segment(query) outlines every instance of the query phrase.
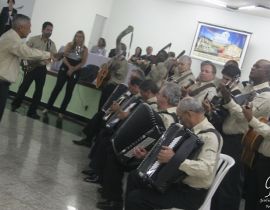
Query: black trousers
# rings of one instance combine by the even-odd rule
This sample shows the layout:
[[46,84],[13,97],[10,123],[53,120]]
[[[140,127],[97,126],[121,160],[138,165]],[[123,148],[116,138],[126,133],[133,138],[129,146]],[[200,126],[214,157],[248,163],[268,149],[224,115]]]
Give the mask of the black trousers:
[[87,140],[90,141],[92,141],[98,134],[102,128],[104,128],[105,124],[104,126],[105,123],[103,119],[104,113],[103,111],[98,111],[88,122],[86,126],[83,129],[83,133],[87,136]]
[[161,209],[178,208],[188,210],[197,210],[203,203],[207,193],[207,189],[196,189],[184,184],[177,184],[173,185],[164,193],[160,193],[153,189],[148,188],[144,182],[137,176],[135,172],[129,173],[127,188],[125,203],[125,210],[148,210]]
[[265,210],[270,208],[270,157],[266,157],[261,154],[257,153],[254,163],[253,168],[248,170],[247,173],[247,177],[246,184],[247,182],[246,197],[245,210]]
[[240,200],[241,202],[243,188],[244,178],[244,166],[241,162],[242,144],[241,146],[242,134],[236,135],[228,135],[222,134],[223,140],[223,147],[221,152],[230,156],[235,159],[235,165],[231,168],[222,181],[212,199],[211,210],[239,210]]
[[54,88],[48,101],[47,108],[47,109],[51,109],[56,99],[66,82],[67,82],[65,95],[60,108],[60,113],[64,113],[71,99],[74,88],[79,79],[79,72],[77,71],[72,74],[70,78],[67,74],[67,66],[63,64],[62,65],[58,73],[56,84]]
[[10,83],[6,81],[0,80],[0,121],[1,121],[4,111],[6,103],[8,96],[9,87]]
[[29,72],[25,73],[22,84],[20,86],[17,93],[15,98],[12,103],[12,106],[16,107],[20,106],[25,96],[25,95],[33,81],[35,81],[35,89],[34,93],[32,97],[32,102],[29,108],[28,113],[29,114],[35,114],[39,104],[42,97],[43,88],[45,83],[46,78],[47,70],[45,65],[37,67],[36,68]]
[[94,147],[91,150],[89,155],[89,159],[91,159],[90,164],[89,162],[89,167],[96,170],[97,173],[100,177],[101,181],[103,181],[103,171],[106,163],[108,152],[109,151],[111,147],[111,143],[110,141],[112,134],[112,133],[110,130],[103,128],[97,136]]
[[105,198],[109,200],[116,201],[122,201],[123,188],[122,181],[124,174],[125,171],[123,166],[118,160],[115,154],[111,145],[108,145],[107,150],[107,158],[104,165],[103,174],[103,180],[102,184],[104,195]]

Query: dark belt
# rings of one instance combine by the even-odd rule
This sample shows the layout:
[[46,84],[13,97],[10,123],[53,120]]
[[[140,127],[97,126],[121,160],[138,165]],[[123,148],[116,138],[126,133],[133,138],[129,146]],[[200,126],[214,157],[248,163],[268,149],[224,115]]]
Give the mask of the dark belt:
[[3,80],[0,79],[0,84],[2,84],[8,86],[11,84],[9,81]]
[[257,160],[268,161],[270,161],[270,157],[264,156],[263,154],[259,153],[255,154],[257,155]]

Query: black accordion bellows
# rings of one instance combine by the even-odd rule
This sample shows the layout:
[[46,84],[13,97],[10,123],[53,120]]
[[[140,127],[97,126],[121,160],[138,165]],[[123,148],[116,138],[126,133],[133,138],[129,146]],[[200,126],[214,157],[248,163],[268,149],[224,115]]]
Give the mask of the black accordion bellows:
[[128,89],[127,85],[123,84],[119,84],[114,90],[107,100],[106,101],[102,108],[103,113],[104,112],[107,112],[109,110],[113,103],[113,101],[117,101],[122,95],[128,91]]
[[128,165],[128,163],[133,157],[133,148],[137,146],[143,147],[149,150],[149,146],[153,146],[154,144],[159,138],[165,130],[165,127],[161,118],[158,113],[153,110],[147,103],[142,103],[137,106],[121,126],[117,130],[112,138],[112,143],[114,151],[117,156],[121,162]]
[[[196,159],[197,156],[203,143],[198,137],[189,130],[183,128],[180,124],[176,123],[171,125],[154,146],[147,156],[137,169],[138,174],[145,182],[149,186],[156,189],[160,192],[165,192],[171,184],[179,182],[185,178],[186,174],[178,169],[181,163],[186,159]],[[157,160],[157,156],[162,148],[162,146],[168,146],[174,150],[175,154],[168,163],[164,164],[160,164]]]

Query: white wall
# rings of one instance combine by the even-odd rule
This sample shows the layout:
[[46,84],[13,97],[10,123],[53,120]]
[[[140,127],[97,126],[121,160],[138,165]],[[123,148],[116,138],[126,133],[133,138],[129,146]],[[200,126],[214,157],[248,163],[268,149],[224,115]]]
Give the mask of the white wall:
[[75,33],[79,30],[84,30],[86,38],[85,42],[87,46],[88,44],[96,13],[109,18],[112,6],[113,0],[76,0],[78,1],[70,0],[35,0],[34,10],[32,17],[32,34],[29,36],[40,34],[41,30],[42,23],[45,21],[51,21],[54,25],[54,29],[53,34],[51,38],[55,41],[58,49],[62,45],[64,45],[72,40]]
[[[270,34],[269,19],[230,11],[187,4],[179,3],[174,0],[115,0],[107,26],[104,31],[104,36],[107,40],[108,45],[107,49],[115,47],[115,40],[118,34],[128,25],[133,25],[135,29],[132,48],[133,53],[136,46],[141,46],[144,50],[146,46],[151,45],[154,47],[154,51],[156,52],[168,43],[172,42],[172,46],[171,50],[177,54],[184,49],[189,54],[197,26],[198,21],[205,22],[251,32],[253,33],[250,42],[244,62],[242,66],[242,80],[248,79],[249,72],[251,67],[256,60],[263,58],[270,59],[269,56],[270,43],[269,38]],[[198,75],[200,61],[194,59],[192,68]],[[127,39],[123,39],[125,43],[128,43]]]

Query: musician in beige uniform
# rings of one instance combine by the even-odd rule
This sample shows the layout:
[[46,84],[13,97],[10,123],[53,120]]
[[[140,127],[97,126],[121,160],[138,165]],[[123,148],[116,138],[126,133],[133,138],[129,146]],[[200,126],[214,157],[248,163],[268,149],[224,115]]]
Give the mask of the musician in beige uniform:
[[177,65],[174,70],[174,75],[170,78],[167,79],[170,80],[171,80],[176,83],[181,87],[185,87],[191,85],[192,85],[192,81],[195,82],[195,78],[191,70],[191,66],[192,62],[191,57],[186,55],[182,55],[177,62]]
[[157,98],[156,96],[159,90],[156,84],[151,80],[144,80],[140,86],[140,94],[143,100],[148,104],[149,104],[154,111],[158,111]]
[[[235,159],[235,164],[223,180],[212,200],[212,210],[238,210],[241,201],[243,182],[243,165],[241,162],[241,157],[242,147],[241,142],[243,135],[248,129],[248,125],[243,114],[241,106],[231,99],[231,93],[226,89],[224,84],[221,83],[221,92],[223,96],[225,105],[222,106],[229,111],[229,116],[225,120],[222,127],[223,133],[224,144],[221,152],[229,155]],[[251,103],[253,107],[252,109],[255,117],[259,117],[264,116],[268,118],[270,114],[270,89],[269,85],[270,73],[270,61],[266,60],[258,60],[252,67],[249,77],[253,85],[249,85],[244,88],[242,92],[245,93],[253,93],[254,97]]]
[[255,159],[253,163],[253,167],[249,170],[249,174],[247,182],[245,209],[246,210],[263,210],[267,209],[267,205],[269,205],[269,201],[262,202],[263,199],[269,196],[269,192],[270,180],[269,178],[270,174],[270,128],[269,124],[263,123],[253,116],[252,109],[250,108],[246,108],[244,105],[242,108],[246,119],[248,122],[249,126],[253,128],[257,133],[263,137],[263,140],[258,149]]
[[216,68],[214,64],[212,62],[208,61],[203,61],[201,64],[201,69],[198,80],[195,84],[190,87],[186,89],[184,86],[182,89],[182,95],[184,96],[188,95],[193,97],[198,100],[198,101],[203,102],[206,97],[209,101],[216,95],[217,95],[216,87],[214,83],[214,81],[216,73]]
[[[179,167],[179,169],[187,174],[187,177],[180,183],[170,186],[166,192],[162,194],[159,192],[149,188],[134,176],[128,178],[128,184],[127,195],[125,205],[125,210],[136,210],[167,209],[174,208],[198,210],[202,204],[209,188],[213,181],[218,161],[218,157],[222,143],[222,138],[218,133],[210,132],[200,133],[209,129],[214,129],[213,125],[204,117],[204,110],[200,102],[193,98],[184,98],[179,103],[177,111],[178,116],[185,127],[191,129],[204,143],[197,159],[193,160],[186,159]],[[167,163],[174,155],[173,150],[168,147],[163,147],[163,148],[157,157],[160,163]]]
[[[102,195],[105,200],[97,203],[97,207],[101,209],[109,208],[110,209],[121,209],[122,205],[122,179],[125,171],[125,167],[120,164],[114,152],[108,153],[107,150],[108,156],[105,167],[103,173],[103,180],[102,185],[103,189],[103,193]],[[159,111],[159,115],[162,119],[164,126],[167,128],[173,123],[177,121],[176,111],[176,107],[179,101],[181,95],[179,87],[173,83],[166,83],[160,90],[157,96],[157,100]],[[142,153],[146,150],[142,148],[137,148],[138,152],[142,152]]]
[[[44,86],[47,72],[46,63],[43,61],[28,61],[30,67],[34,69],[29,69],[29,72],[25,72],[22,84],[21,84],[15,97],[12,103],[12,112],[19,108],[32,82],[35,81],[35,88],[31,104],[27,113],[27,117],[28,116],[35,119],[39,119],[41,117],[37,113],[37,109],[39,104],[42,97],[43,88]],[[32,48],[47,51],[56,54],[57,52],[55,44],[50,38],[52,34],[53,28],[53,24],[50,22],[44,22],[42,26],[42,34],[32,37],[27,41],[27,45]]]
[[7,32],[1,36],[0,41],[0,101],[0,121],[2,117],[8,95],[9,85],[16,81],[20,68],[20,58],[31,60],[45,60],[51,58],[51,53],[42,51],[28,47],[25,43],[22,42],[21,38],[26,38],[31,31],[31,27],[30,18],[24,15],[17,15],[13,20],[12,28]]

